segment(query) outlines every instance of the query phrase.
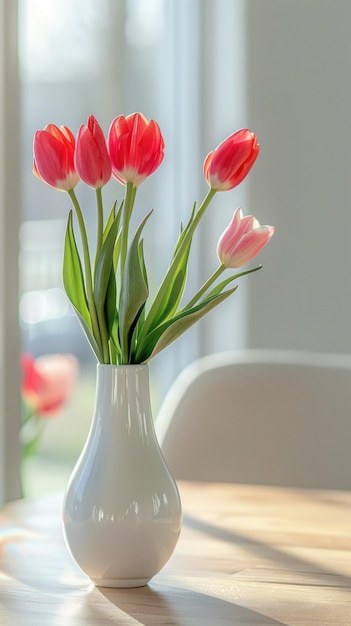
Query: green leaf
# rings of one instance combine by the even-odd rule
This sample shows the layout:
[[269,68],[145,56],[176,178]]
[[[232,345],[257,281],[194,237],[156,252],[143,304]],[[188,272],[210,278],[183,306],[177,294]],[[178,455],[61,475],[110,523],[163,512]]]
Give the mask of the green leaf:
[[[159,326],[164,322],[172,318],[176,312],[185,288],[187,275],[187,265],[192,241],[191,237],[184,247],[182,254],[178,255],[178,259],[173,272],[169,272],[167,284],[163,285],[164,290],[162,298],[159,297],[159,292],[155,297],[154,305],[157,301],[157,305],[151,307],[152,310],[147,317],[147,323],[146,327],[148,333]],[[191,222],[191,219],[185,230],[180,235],[176,248],[175,254],[179,247],[180,241],[186,233]],[[144,327],[140,333],[140,337],[141,341],[145,338],[146,334]]]
[[91,328],[87,325],[86,321],[77,309],[74,307],[75,312],[84,332],[89,343],[97,359],[100,363],[104,362],[102,353],[91,330]]
[[[118,215],[112,224],[100,250],[96,263],[94,279],[94,297],[99,317],[103,313],[105,306],[105,300],[109,284],[112,285],[111,278],[111,272],[114,273],[113,260],[114,248],[116,240],[119,223]],[[111,288],[113,292],[113,286]]]
[[145,265],[142,245],[140,245],[139,240],[144,226],[151,213],[151,211],[142,221],[136,232],[127,254],[124,270],[119,303],[119,332],[123,363],[128,363],[130,355],[130,341],[139,316],[141,313],[149,294],[148,286],[145,271]]
[[[141,329],[145,320],[145,304],[139,312],[133,331],[131,340],[130,341],[130,359],[132,359],[132,355],[134,354],[138,341]],[[139,244],[139,255],[141,266],[144,276],[145,283],[148,288],[148,280],[147,273],[144,256],[143,245],[143,240]]]
[[237,289],[237,285],[223,293],[208,297],[200,303],[190,309],[182,311],[173,318],[162,324],[147,335],[143,342],[138,347],[135,357],[135,363],[147,362],[185,332],[205,315],[231,295]]
[[[141,338],[144,339],[149,332],[155,327],[155,319],[160,319],[159,312],[163,308],[165,300],[169,305],[170,286],[174,285],[175,278],[179,272],[186,270],[188,257],[192,242],[193,236],[202,216],[216,192],[215,190],[210,189],[206,197],[198,209],[196,203],[194,203],[191,215],[187,225],[181,232],[179,236],[167,271],[163,279],[148,313],[145,319],[141,333]],[[185,284],[186,275],[183,275],[183,289]],[[173,307],[171,315],[177,310]],[[166,315],[169,319],[170,314]]]
[[115,318],[116,308],[116,295],[117,297],[116,280],[114,268],[112,265],[110,272],[105,301],[104,312],[105,314],[108,336],[110,339]]
[[72,209],[69,213],[66,231],[64,249],[63,272],[63,282],[66,293],[74,308],[78,311],[88,327],[92,328],[86,293],[81,261],[77,247],[73,229]]
[[171,258],[171,260],[173,260],[189,229],[193,221],[195,214],[197,206],[197,202],[194,202],[192,211],[188,222],[185,228],[184,229],[182,228],[175,246],[173,254]]
[[113,344],[114,347],[117,354],[118,360],[119,362],[121,359],[121,349],[119,341],[119,336],[118,332],[119,326],[119,321],[118,312],[116,308],[115,315],[115,316],[111,332],[110,339]]
[[122,232],[121,229],[117,237],[114,249],[113,260],[114,267],[115,273],[117,272],[117,268],[120,255],[121,245],[121,236]]
[[140,266],[142,271],[145,283],[148,289],[148,279],[147,272],[144,255],[144,251],[143,240],[141,240],[138,247],[139,253]]
[[121,203],[118,209],[117,213],[116,214],[116,209],[117,201],[115,201],[113,205],[109,215],[104,229],[103,236],[103,241],[105,240],[109,232],[112,225],[116,218],[118,219],[118,225],[120,222],[121,213],[123,205],[123,200]]
[[106,223],[103,232],[103,241],[105,240],[114,221],[116,216],[116,207],[117,201],[115,201],[110,212]]
[[178,269],[170,279],[169,284],[164,297],[154,315],[150,329],[157,327],[161,323],[172,317],[176,311],[183,294],[186,282],[187,274],[187,266],[190,249],[191,241],[190,241],[184,252],[183,256],[179,261]]
[[229,284],[240,277],[254,272],[262,268],[262,264],[258,266],[247,270],[245,270],[237,274],[230,276],[221,282],[216,285],[206,296],[206,300],[207,298],[215,296],[223,291],[224,288]]

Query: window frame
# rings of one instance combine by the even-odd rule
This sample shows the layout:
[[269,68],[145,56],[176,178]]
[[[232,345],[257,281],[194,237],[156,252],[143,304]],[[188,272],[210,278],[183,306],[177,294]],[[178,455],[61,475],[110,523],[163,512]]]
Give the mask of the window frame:
[[18,238],[20,217],[19,158],[20,154],[19,145],[20,131],[18,53],[18,3],[11,0],[0,0],[0,135],[2,139],[0,143],[0,288],[2,296],[0,300],[0,378],[1,382],[0,405],[0,505],[21,496],[19,431],[20,425],[20,332],[18,320],[18,257],[19,249]]

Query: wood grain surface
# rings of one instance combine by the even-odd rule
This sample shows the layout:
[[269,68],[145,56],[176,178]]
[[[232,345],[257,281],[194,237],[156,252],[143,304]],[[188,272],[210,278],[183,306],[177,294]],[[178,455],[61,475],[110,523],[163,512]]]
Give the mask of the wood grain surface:
[[165,567],[146,587],[126,590],[96,588],[71,560],[62,539],[59,497],[49,497],[33,501],[25,500],[9,504],[0,512],[0,626],[125,626],[141,624],[145,626],[274,626],[351,626],[351,492],[292,489],[250,485],[191,483],[184,482],[179,485],[183,502],[184,522],[180,540],[173,556]]

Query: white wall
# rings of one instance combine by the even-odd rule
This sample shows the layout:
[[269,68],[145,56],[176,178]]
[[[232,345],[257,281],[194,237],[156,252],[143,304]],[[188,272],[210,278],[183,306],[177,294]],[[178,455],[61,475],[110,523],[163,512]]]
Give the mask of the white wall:
[[265,268],[248,280],[247,339],[249,347],[271,347],[347,353],[351,352],[351,174],[351,2],[347,0],[247,0],[246,5],[246,60],[248,123],[258,133],[262,149],[261,154],[249,179],[249,205],[254,213],[256,208],[276,227],[276,236],[260,256]]

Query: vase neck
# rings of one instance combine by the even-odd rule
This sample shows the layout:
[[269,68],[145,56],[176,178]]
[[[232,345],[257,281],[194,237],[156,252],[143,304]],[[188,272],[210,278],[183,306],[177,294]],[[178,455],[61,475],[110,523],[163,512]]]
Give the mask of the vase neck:
[[115,428],[131,434],[137,434],[142,438],[155,436],[150,400],[149,383],[149,368],[147,364],[137,365],[107,365],[97,364],[96,416],[102,425],[106,422],[110,427],[112,422]]

